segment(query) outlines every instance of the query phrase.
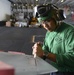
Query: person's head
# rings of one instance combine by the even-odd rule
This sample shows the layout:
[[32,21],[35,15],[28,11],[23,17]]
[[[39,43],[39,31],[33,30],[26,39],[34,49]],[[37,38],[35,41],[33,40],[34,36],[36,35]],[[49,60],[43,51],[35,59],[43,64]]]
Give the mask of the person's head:
[[55,29],[57,25],[57,21],[60,21],[65,19],[65,17],[63,13],[63,10],[60,10],[55,6],[51,4],[47,4],[49,5],[40,5],[35,7],[34,10],[34,15],[42,25],[44,28],[50,31],[56,30]]

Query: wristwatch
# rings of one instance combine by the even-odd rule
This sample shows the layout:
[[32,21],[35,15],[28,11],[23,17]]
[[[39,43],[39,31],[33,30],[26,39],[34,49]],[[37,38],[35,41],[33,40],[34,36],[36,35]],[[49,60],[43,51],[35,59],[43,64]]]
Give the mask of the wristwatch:
[[44,52],[42,59],[44,60],[49,57],[48,56],[49,53]]

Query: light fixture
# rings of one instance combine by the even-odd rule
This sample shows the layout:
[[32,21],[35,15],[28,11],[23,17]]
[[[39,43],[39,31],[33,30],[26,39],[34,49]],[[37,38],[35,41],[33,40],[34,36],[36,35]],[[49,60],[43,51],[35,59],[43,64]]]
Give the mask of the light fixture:
[[35,0],[37,1],[39,0]]
[[61,0],[61,2],[64,2],[64,0]]

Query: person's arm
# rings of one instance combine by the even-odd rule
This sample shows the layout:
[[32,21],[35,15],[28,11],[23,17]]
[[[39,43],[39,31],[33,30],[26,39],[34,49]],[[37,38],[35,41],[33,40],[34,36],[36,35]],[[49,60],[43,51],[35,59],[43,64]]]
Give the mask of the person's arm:
[[51,53],[48,53],[47,57],[46,55],[47,59],[48,59],[54,62],[56,62],[56,55]]
[[33,50],[32,54],[33,54],[35,58],[36,56],[36,55],[40,57],[45,60],[46,58],[52,61],[56,62],[56,55],[51,53],[45,54],[43,50],[42,51],[42,47],[38,41],[37,44],[36,42],[32,48]]

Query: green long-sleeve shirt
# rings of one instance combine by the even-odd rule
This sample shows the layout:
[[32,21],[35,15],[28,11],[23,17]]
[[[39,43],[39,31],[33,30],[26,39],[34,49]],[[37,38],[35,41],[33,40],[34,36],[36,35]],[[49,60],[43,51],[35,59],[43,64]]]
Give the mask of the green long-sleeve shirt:
[[59,25],[59,28],[56,30],[52,32],[47,31],[44,42],[43,47],[42,47],[45,52],[49,52],[55,54],[56,54],[56,62],[54,62],[56,63],[52,62],[52,65],[56,67],[59,71],[64,72],[69,72],[67,71],[72,72],[74,72],[74,27],[72,27],[72,26],[65,23],[62,23],[60,27]]

